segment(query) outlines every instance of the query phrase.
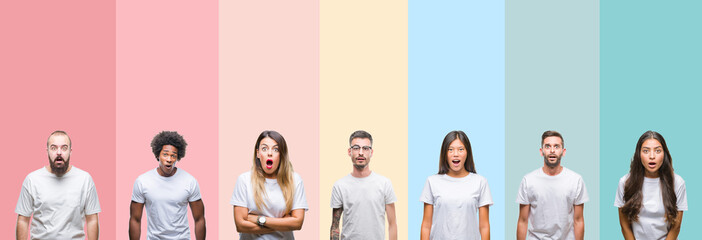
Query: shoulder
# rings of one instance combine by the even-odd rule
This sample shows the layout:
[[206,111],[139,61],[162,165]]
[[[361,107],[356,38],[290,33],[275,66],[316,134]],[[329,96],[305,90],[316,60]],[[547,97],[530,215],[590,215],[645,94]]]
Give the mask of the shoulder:
[[484,181],[486,182],[487,180],[488,179],[483,176],[479,174],[475,173],[471,173],[469,174],[473,176],[472,177],[480,181]]
[[543,170],[540,168],[538,168],[524,175],[523,180],[531,179],[536,177],[542,174]]
[[189,173],[183,169],[182,168],[178,168],[179,173],[180,171],[179,177],[183,178],[181,179],[186,179],[192,181],[197,181],[194,176]]
[[564,176],[574,179],[582,180],[582,176],[578,173],[568,168],[564,167],[563,166],[563,170]]
[[155,169],[151,169],[141,174],[137,177],[136,181],[143,181],[143,180],[155,177],[155,175],[157,175],[158,174]]
[[390,179],[386,177],[375,172],[373,172],[373,174],[378,181],[381,181],[387,183],[391,183]]
[[336,187],[338,187],[347,183],[348,182],[349,182],[351,176],[352,175],[348,174],[343,177],[335,181],[333,186]]
[[626,174],[619,179],[619,184],[625,184],[629,177],[629,173]]
[[303,181],[302,177],[296,172],[293,172],[293,181],[296,183],[302,183]]
[[438,182],[442,182],[445,181],[445,174],[433,174],[435,175],[430,175],[426,180],[426,184],[433,184]]
[[684,179],[679,175],[674,173],[674,183],[676,187],[679,186],[684,185],[685,183]]
[[238,176],[237,181],[250,182],[251,178],[251,171],[248,171],[243,173]]

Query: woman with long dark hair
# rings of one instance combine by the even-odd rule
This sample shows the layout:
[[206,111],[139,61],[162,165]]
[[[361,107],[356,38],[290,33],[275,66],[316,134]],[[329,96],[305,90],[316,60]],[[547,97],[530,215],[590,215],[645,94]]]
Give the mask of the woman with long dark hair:
[[475,168],[470,142],[464,131],[452,131],[445,136],[440,152],[439,173],[428,177],[420,199],[424,204],[424,212],[420,236],[420,240],[465,239],[475,240],[479,239],[490,240],[489,207],[493,203],[488,184],[487,179],[477,174]]
[[242,240],[254,239],[258,240],[279,239],[289,240],[294,239],[292,231],[300,230],[304,220],[305,212],[308,208],[305,195],[303,182],[300,176],[294,172],[288,156],[288,151],[286,142],[282,135],[275,131],[264,131],[257,138],[253,153],[253,163],[251,171],[241,174],[238,179],[230,202],[234,207],[234,217],[236,228]]
[[671,155],[661,134],[653,131],[647,131],[638,140],[635,152],[630,165],[630,172],[620,179],[614,206],[619,207],[619,216],[622,234],[626,240],[641,239],[665,239],[672,240],[677,239],[680,229],[683,213],[687,208],[686,190],[684,180],[678,175],[674,173]]

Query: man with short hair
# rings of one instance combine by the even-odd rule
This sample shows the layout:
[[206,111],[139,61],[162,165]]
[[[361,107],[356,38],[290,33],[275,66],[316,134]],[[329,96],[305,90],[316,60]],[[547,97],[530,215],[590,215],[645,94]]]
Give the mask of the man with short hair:
[[152,151],[158,163],[158,168],[150,170],[138,177],[134,183],[130,211],[129,238],[133,240],[139,239],[141,234],[141,220],[144,206],[148,214],[147,239],[152,240],[190,239],[190,232],[186,208],[190,207],[195,224],[195,236],[197,240],[205,240],[206,230],[203,202],[201,198],[198,182],[192,175],[175,166],[185,155],[187,143],[181,135],[174,131],[162,131],[154,137],[151,143]]
[[72,143],[66,132],[58,130],[51,133],[47,141],[47,149],[49,161],[49,165],[29,173],[24,180],[15,211],[18,215],[16,230],[16,239],[26,240],[28,236],[30,217],[31,219],[31,239],[85,239],[84,225],[87,225],[87,240],[98,240],[99,232],[98,213],[101,212],[96,188],[90,174],[70,164],[70,159]]
[[[372,144],[372,136],[366,131],[360,130],[351,134],[349,141],[350,145],[348,152],[353,165],[352,173],[335,182],[332,190],[331,205],[333,209],[333,216],[330,236],[331,240],[345,239],[349,240],[384,239],[385,235],[385,214],[387,216],[389,235],[390,240],[397,240],[397,228],[394,203],[397,199],[389,179],[370,170],[369,163],[373,153]],[[340,236],[339,223],[343,211],[343,230]]]
[[589,200],[584,182],[580,175],[560,165],[561,158],[566,152],[562,135],[555,131],[547,131],[542,134],[540,153],[544,158],[544,166],[525,175],[521,182],[516,202],[520,204],[520,208],[517,229],[517,240],[533,239],[584,240],[584,220],[583,213],[584,203]]

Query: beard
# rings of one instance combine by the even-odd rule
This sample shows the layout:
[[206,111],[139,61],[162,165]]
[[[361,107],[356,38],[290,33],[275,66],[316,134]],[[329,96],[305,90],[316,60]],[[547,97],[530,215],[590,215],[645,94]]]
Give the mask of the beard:
[[554,168],[560,165],[561,160],[561,156],[558,156],[556,162],[553,163],[549,162],[548,157],[549,156],[544,156],[544,162],[546,166],[550,168]]
[[359,169],[357,170],[362,170],[367,167],[368,164],[367,159],[366,159],[363,164],[357,164],[355,161],[353,164],[354,168]]
[[[53,173],[57,176],[61,176],[65,174],[69,166],[70,156],[64,159],[62,157],[56,156],[58,157],[54,160],[53,161],[49,158],[50,163],[50,167]],[[58,159],[62,159],[64,163],[62,167],[57,166],[54,162]]]

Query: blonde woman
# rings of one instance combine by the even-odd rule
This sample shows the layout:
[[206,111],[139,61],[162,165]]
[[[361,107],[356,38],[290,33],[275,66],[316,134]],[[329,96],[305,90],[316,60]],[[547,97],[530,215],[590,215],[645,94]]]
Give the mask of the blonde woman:
[[251,171],[241,174],[238,179],[233,193],[230,202],[234,207],[234,221],[241,240],[254,239],[295,239],[291,231],[300,230],[304,221],[305,212],[308,208],[304,191],[303,181],[299,175],[295,173],[288,157],[287,145],[282,135],[275,131],[264,131],[259,136],[254,147],[253,165]]

